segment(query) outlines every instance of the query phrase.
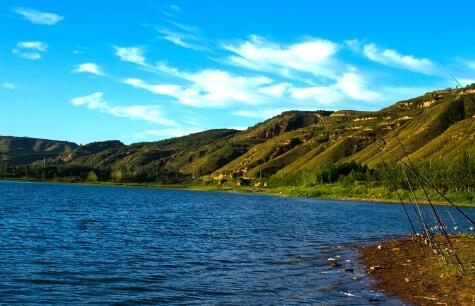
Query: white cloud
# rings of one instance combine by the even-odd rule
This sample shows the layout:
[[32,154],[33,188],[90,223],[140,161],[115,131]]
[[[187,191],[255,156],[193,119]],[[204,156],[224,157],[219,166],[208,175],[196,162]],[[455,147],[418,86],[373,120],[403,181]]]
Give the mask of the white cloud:
[[171,67],[164,63],[158,63],[154,66],[149,66],[150,69],[155,70],[159,72],[165,73],[165,74],[173,76],[180,78],[186,78],[186,76],[187,74],[182,72],[178,69],[174,67]]
[[219,70],[208,70],[203,70],[189,76],[188,80],[194,82],[193,88],[199,92],[204,93],[203,98],[206,100],[219,102],[232,101],[254,104],[259,104],[261,101],[259,95],[255,94],[256,90],[263,85],[271,84],[272,80],[265,77],[252,77],[234,76],[227,72]]
[[42,58],[42,57],[41,53],[37,52],[24,52],[18,49],[12,49],[12,53],[22,58],[30,60],[38,60]]
[[24,41],[22,42],[18,42],[17,44],[17,48],[12,49],[12,53],[22,58],[32,60],[37,60],[42,58],[42,53],[46,52],[49,46],[45,43],[40,41]]
[[258,119],[267,119],[275,116],[280,114],[285,111],[290,110],[287,108],[268,108],[264,109],[260,109],[254,110],[249,109],[245,110],[240,110],[233,112],[234,115],[242,117]]
[[181,90],[182,90],[180,86],[176,85],[167,85],[157,84],[155,85],[149,84],[139,79],[134,79],[130,78],[123,81],[124,83],[132,86],[138,88],[144,89],[156,94],[160,94],[170,96],[174,96],[176,97],[180,95]]
[[203,129],[197,128],[175,127],[177,128],[156,129],[152,129],[141,132],[135,133],[131,137],[138,140],[157,139],[156,140],[183,136],[203,131]]
[[269,97],[259,93],[259,88],[265,85],[272,83],[272,80],[264,77],[249,77],[235,76],[225,71],[206,69],[193,74],[188,73],[184,73],[174,70],[181,78],[191,83],[187,86],[174,84],[151,84],[139,79],[126,79],[123,83],[139,88],[144,89],[156,94],[170,96],[176,98],[180,103],[196,107],[223,107],[235,103],[240,103],[254,105],[266,102]]
[[65,18],[57,14],[51,13],[41,12],[33,9],[27,8],[16,8],[14,11],[19,14],[31,22],[35,24],[48,25],[53,25],[59,22]]
[[259,92],[265,95],[276,98],[284,96],[292,86],[291,84],[286,82],[282,82],[282,83],[275,84],[268,86],[262,87],[258,89]]
[[377,101],[382,99],[381,95],[378,92],[367,89],[363,76],[353,71],[349,71],[342,74],[335,83],[327,86],[294,87],[290,88],[291,96],[294,99],[310,102],[313,102],[327,106],[334,106],[346,100],[348,102],[352,100],[371,102]]
[[25,41],[21,42],[18,42],[17,45],[18,48],[35,50],[38,51],[42,52],[46,52],[48,47],[49,46],[45,43],[40,41]]
[[[382,97],[378,92],[368,89],[366,81],[362,75],[357,73],[355,68],[350,69],[338,76],[328,84],[324,86],[301,86],[288,82],[277,83],[272,79],[261,76],[252,76],[248,77],[230,74],[226,71],[209,69],[201,70],[195,73],[184,72],[164,64],[158,64],[152,68],[182,80],[178,83],[163,83],[153,84],[141,79],[132,78],[126,79],[122,82],[137,88],[144,89],[155,94],[172,97],[182,104],[197,107],[222,107],[241,105],[260,105],[272,103],[289,105],[289,107],[303,105],[307,107],[313,107],[323,106],[335,109],[343,102],[359,101],[370,102],[381,101]],[[240,113],[243,117],[246,113]],[[152,67],[146,64],[147,67]]]
[[145,65],[145,61],[144,52],[143,48],[137,47],[122,47],[114,46],[115,52],[115,53],[122,61],[129,62],[144,66]]
[[355,100],[366,101],[370,102],[375,101],[381,98],[380,94],[374,91],[369,90],[364,88],[365,81],[363,77],[355,72],[345,72],[339,79],[335,86],[338,88],[349,97]]
[[88,96],[85,96],[74,98],[71,101],[73,105],[78,106],[85,106],[91,109],[107,109],[108,107],[107,103],[103,100],[103,93],[101,92],[97,92]]
[[278,73],[287,77],[291,75],[293,71],[310,73],[316,76],[321,76],[334,78],[336,73],[337,63],[334,57],[338,50],[338,44],[327,40],[319,39],[309,39],[303,42],[289,45],[281,45],[270,42],[258,36],[253,35],[248,41],[237,44],[230,44],[224,45],[225,49],[235,54],[228,57],[228,62],[232,64],[255,70]]
[[411,55],[401,55],[398,51],[391,49],[381,49],[372,43],[364,45],[363,50],[363,54],[369,59],[375,62],[386,65],[426,74],[433,74],[436,68],[434,63],[428,59],[424,58],[417,58]]
[[147,121],[165,126],[177,126],[176,122],[170,119],[164,117],[160,108],[156,106],[146,105],[117,106],[110,106],[103,98],[103,92],[97,92],[90,95],[75,98],[71,100],[71,103],[76,106],[84,106],[90,109],[99,111],[110,114],[114,116]]
[[293,99],[308,103],[308,104],[313,103],[322,105],[329,106],[333,104],[337,103],[342,100],[344,96],[341,91],[333,87],[317,86],[312,86],[310,87],[296,87],[291,89],[290,92],[291,92],[290,97]]
[[16,85],[14,83],[8,82],[2,82],[0,86],[5,89],[7,89],[11,90],[16,89]]
[[231,126],[226,128],[236,130],[242,131],[248,129],[248,127],[246,126]]
[[103,75],[103,71],[102,71],[101,67],[94,63],[85,63],[78,65],[73,71],[73,72],[78,73],[89,73],[100,76],[101,75]]
[[463,86],[467,86],[475,83],[475,79],[471,78],[459,78],[458,80],[461,85]]
[[147,121],[158,124],[166,126],[175,126],[176,122],[170,119],[163,117],[162,113],[160,108],[156,106],[144,105],[134,105],[130,106],[114,106],[108,108],[107,112],[115,116]]
[[[365,109],[374,107],[376,102],[381,103],[409,97],[388,87],[375,87],[374,80],[367,79],[364,73],[359,71],[354,66],[339,61],[335,56],[340,46],[330,41],[314,39],[291,45],[277,45],[254,36],[250,41],[236,46],[224,46],[229,50],[237,54],[228,58],[234,66],[243,61],[241,67],[259,71],[277,73],[287,78],[277,81],[261,75],[241,75],[218,69],[205,69],[194,72],[181,71],[164,63],[150,64],[141,52],[132,52],[134,56],[138,53],[140,56],[138,60],[129,60],[151,71],[160,72],[171,80],[159,82],[150,82],[145,79],[130,78],[124,79],[123,83],[160,95],[170,97],[176,102],[193,107],[223,108],[231,106],[248,106],[247,109],[235,111],[235,115],[262,119],[269,117],[270,111],[263,111],[263,105],[272,104],[274,110],[319,108],[336,109],[347,108],[353,105]],[[346,42],[358,48],[358,41]],[[406,92],[412,88],[400,87]],[[361,52],[360,48],[354,52]]]

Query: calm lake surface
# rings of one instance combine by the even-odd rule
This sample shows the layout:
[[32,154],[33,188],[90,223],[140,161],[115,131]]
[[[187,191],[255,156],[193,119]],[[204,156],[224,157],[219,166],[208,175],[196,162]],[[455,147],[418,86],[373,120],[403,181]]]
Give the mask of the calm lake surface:
[[[381,295],[371,289],[371,280],[364,275],[363,269],[356,261],[355,246],[409,233],[410,229],[400,206],[344,201],[293,199],[259,195],[157,189],[10,182],[0,182],[0,304],[168,304],[191,305],[292,305],[302,303],[332,305],[366,305],[371,297],[384,298],[382,305],[403,305],[398,301]],[[336,258],[345,267],[354,268],[354,274],[331,268],[329,258]]]

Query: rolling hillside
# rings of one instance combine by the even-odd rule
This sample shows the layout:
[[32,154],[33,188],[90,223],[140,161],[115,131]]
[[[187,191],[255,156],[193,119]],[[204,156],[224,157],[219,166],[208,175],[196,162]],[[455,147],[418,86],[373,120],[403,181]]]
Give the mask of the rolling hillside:
[[55,157],[66,152],[70,152],[77,148],[77,144],[71,142],[40,139],[25,137],[0,136],[0,162],[8,163],[11,165],[23,165],[47,158]]
[[[334,112],[328,111],[288,111],[242,131],[223,129],[210,130],[181,137],[154,142],[148,142],[125,145],[118,141],[98,142],[80,146],[72,143],[28,138],[0,137],[1,159],[16,166],[48,158],[47,164],[54,166],[87,166],[95,168],[108,168],[133,173],[152,169],[179,174],[183,177],[208,180],[217,179],[221,180],[231,177],[255,178],[260,177],[281,177],[302,169],[310,169],[330,163],[340,164],[354,162],[376,168],[381,162],[378,152],[382,152],[384,158],[390,161],[404,156],[396,135],[414,160],[450,160],[464,152],[475,153],[475,85],[461,89],[443,90],[431,92],[419,97],[400,102],[379,111],[367,112],[346,110]],[[381,138],[385,138],[386,146],[381,147]]]

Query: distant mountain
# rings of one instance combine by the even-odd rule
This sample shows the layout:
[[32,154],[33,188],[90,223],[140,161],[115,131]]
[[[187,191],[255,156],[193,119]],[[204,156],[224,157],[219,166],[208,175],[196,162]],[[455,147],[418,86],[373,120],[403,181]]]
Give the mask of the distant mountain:
[[388,162],[404,155],[396,138],[396,133],[412,160],[451,160],[464,152],[475,153],[475,85],[461,89],[443,90],[431,92],[419,97],[399,102],[382,110],[370,112],[345,110],[341,111],[288,111],[242,131],[223,129],[211,130],[156,142],[148,142],[125,145],[118,141],[97,142],[81,146],[72,143],[28,138],[0,137],[1,158],[18,165],[48,157],[48,164],[61,166],[72,165],[118,169],[132,173],[145,169],[155,169],[167,173],[176,173],[182,176],[209,178],[232,174],[251,178],[262,177],[280,177],[304,169],[311,169],[331,162],[339,164],[353,161],[371,167],[377,167],[381,161],[378,153],[381,149],[381,137],[387,142],[382,151],[383,156]]
[[71,142],[24,137],[0,136],[0,161],[7,162],[11,165],[23,165],[47,158],[53,158],[63,153],[72,151],[79,146]]

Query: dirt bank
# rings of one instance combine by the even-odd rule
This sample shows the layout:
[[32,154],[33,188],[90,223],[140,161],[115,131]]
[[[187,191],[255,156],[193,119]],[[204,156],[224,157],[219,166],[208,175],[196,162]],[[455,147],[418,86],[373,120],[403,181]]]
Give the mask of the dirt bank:
[[[433,253],[429,246],[408,239],[394,240],[377,245],[360,248],[361,260],[366,266],[368,273],[374,278],[376,286],[386,295],[395,296],[414,305],[475,305],[475,236],[455,236],[451,238],[457,253],[464,265],[464,272],[460,271],[455,264],[449,266]],[[448,247],[444,237],[436,237],[441,245]],[[455,263],[453,256],[448,259]],[[421,252],[421,246],[424,251],[425,255]]]

